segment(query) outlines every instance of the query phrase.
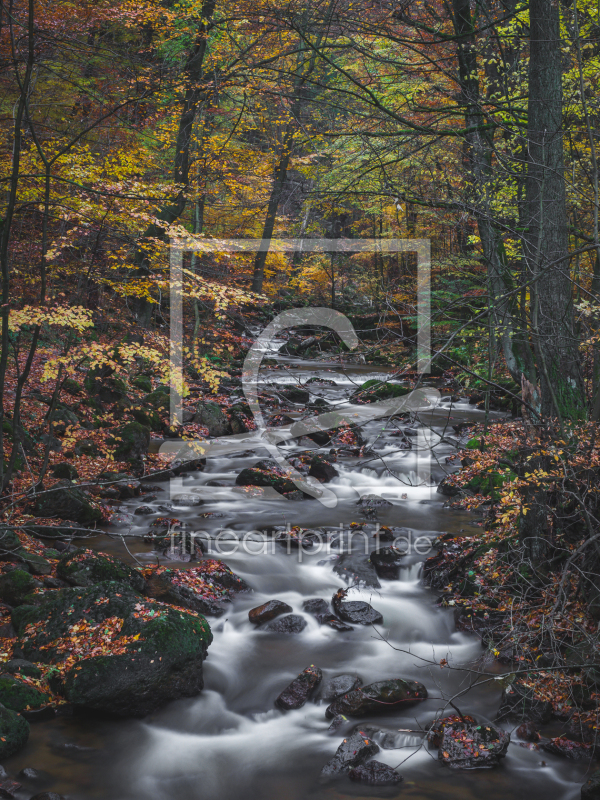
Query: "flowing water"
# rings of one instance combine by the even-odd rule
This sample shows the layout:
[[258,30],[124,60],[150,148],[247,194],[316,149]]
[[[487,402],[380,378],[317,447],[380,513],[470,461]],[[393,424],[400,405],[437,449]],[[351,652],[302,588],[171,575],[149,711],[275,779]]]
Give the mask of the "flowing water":
[[[267,456],[250,435],[238,454],[209,459],[205,471],[184,478],[184,491],[204,499],[204,505],[177,508],[171,513],[220,542],[223,560],[253,588],[251,595],[238,595],[223,617],[209,619],[215,637],[204,666],[205,689],[198,697],[175,702],[141,722],[79,717],[34,724],[27,748],[4,764],[12,772],[28,765],[47,772],[47,779],[33,789],[51,789],[75,800],[280,800],[337,800],[366,797],[449,798],[563,800],[578,797],[587,767],[520,747],[514,737],[502,766],[490,771],[454,772],[442,767],[423,743],[422,730],[446,704],[446,699],[469,686],[465,673],[432,667],[427,661],[448,659],[452,665],[474,665],[484,653],[477,637],[455,631],[453,611],[436,607],[436,594],[420,584],[420,571],[431,541],[443,531],[477,532],[474,515],[444,508],[444,498],[434,490],[444,473],[446,457],[454,451],[452,424],[481,420],[483,413],[461,402],[451,405],[445,403],[400,426],[434,433],[414,435],[414,448],[402,451],[381,420],[368,423],[363,430],[373,447],[363,458],[346,458],[336,465],[341,473],[329,486],[339,498],[335,508],[327,508],[316,500],[293,501],[250,497],[234,488],[235,476],[244,468]],[[333,530],[364,519],[356,504],[359,496],[373,493],[388,498],[393,506],[379,512],[378,523],[401,527],[411,546],[396,581],[381,580],[381,589],[353,590],[348,599],[366,599],[383,614],[384,624],[376,628],[355,626],[353,632],[339,633],[305,615],[309,625],[298,635],[281,635],[254,628],[248,620],[248,610],[274,597],[286,602],[300,615],[304,599],[330,596],[345,583],[332,569],[337,547],[317,553],[288,553],[280,546],[262,550],[257,534],[235,552],[236,536],[289,524]],[[374,788],[352,783],[348,778],[322,784],[318,773],[339,746],[342,734],[329,732],[323,704],[309,701],[302,709],[284,713],[274,708],[274,698],[310,663],[322,668],[325,679],[345,672],[357,675],[366,683],[393,677],[416,679],[427,685],[430,699],[414,708],[360,722],[390,733],[376,758],[398,768],[405,780],[395,788]],[[368,367],[311,364],[286,359],[287,370],[261,370],[261,381],[300,383],[315,375],[336,380],[336,387],[310,386],[329,402],[342,402],[357,384],[381,374]],[[456,700],[462,711],[492,721],[500,700],[500,682],[493,680]],[[131,517],[110,532],[137,535],[149,518]],[[128,546],[141,563],[153,563],[156,557],[134,537]],[[116,541],[107,539],[101,546],[128,558]],[[280,448],[288,456],[308,445],[295,442]],[[168,497],[168,484],[161,484],[158,504]],[[140,501],[129,501],[121,511],[131,514]],[[208,480],[229,485],[207,488]],[[435,447],[417,451],[424,442]],[[208,511],[220,516],[201,517]]]

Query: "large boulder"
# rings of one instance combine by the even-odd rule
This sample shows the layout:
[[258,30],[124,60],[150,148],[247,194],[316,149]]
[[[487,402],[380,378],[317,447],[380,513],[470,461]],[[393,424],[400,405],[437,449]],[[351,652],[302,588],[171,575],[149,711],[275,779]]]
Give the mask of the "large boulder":
[[115,445],[114,458],[118,461],[126,461],[139,462],[148,452],[150,441],[151,428],[135,420],[113,430],[110,444]]
[[457,715],[452,715],[435,722],[429,731],[428,738],[431,745],[439,747],[438,756],[441,763],[454,769],[472,769],[493,767],[498,765],[500,758],[505,758],[510,740],[510,734],[492,725],[479,724],[471,717],[461,717]]
[[0,575],[0,600],[12,606],[19,606],[28,600],[29,596],[38,588],[42,588],[42,584],[36,580],[27,572],[21,569],[15,569]]
[[327,483],[339,476],[337,469],[324,457],[318,454],[312,457],[308,474],[323,483]]
[[593,757],[595,749],[594,744],[587,742],[578,742],[565,737],[556,737],[546,741],[541,744],[542,749],[554,755],[574,761],[589,759]]
[[372,588],[381,588],[376,570],[366,554],[360,553],[348,553],[341,556],[334,566],[333,571],[351,585]]
[[30,709],[37,709],[47,704],[51,701],[51,696],[47,693],[42,691],[20,679],[9,674],[0,674],[0,704],[13,711],[20,712]]
[[374,379],[370,379],[361,385],[359,389],[351,395],[350,402],[371,403],[389,399],[402,397],[410,393],[412,389],[408,387],[381,381]]
[[339,618],[349,623],[366,625],[379,624],[383,624],[383,618],[380,612],[373,608],[370,604],[363,601],[345,601],[347,590],[339,589],[332,599],[333,609]]
[[49,517],[56,517],[73,521],[85,525],[99,522],[102,517],[100,509],[94,507],[85,493],[80,489],[76,487],[68,480],[61,480],[49,489],[39,494],[34,503],[34,510],[37,515],[44,518]]
[[290,386],[283,389],[278,389],[278,394],[287,401],[294,404],[306,405],[310,399],[310,393],[305,389],[295,386]]
[[600,769],[591,774],[586,783],[581,787],[581,796],[582,800],[600,800]]
[[321,670],[313,665],[310,665],[291,682],[275,700],[275,705],[282,710],[289,710],[301,708],[306,702],[320,683],[322,679],[322,674]]
[[11,756],[20,750],[27,742],[29,735],[29,724],[22,716],[15,712],[0,705],[0,758],[3,759]]
[[343,674],[334,677],[325,682],[321,691],[321,699],[327,702],[330,702],[345,694],[358,689],[362,684],[362,680],[358,676],[350,674]]
[[428,694],[425,686],[419,682],[401,679],[391,679],[380,681],[345,694],[333,701],[326,709],[326,716],[331,719],[339,714],[352,717],[359,717],[401,710],[427,698]]
[[522,722],[531,721],[546,725],[552,718],[553,710],[551,702],[536,696],[532,689],[519,682],[515,682],[502,691],[501,702],[497,717],[497,721],[515,721]]
[[125,583],[106,581],[85,588],[64,589],[43,594],[39,606],[23,606],[13,610],[12,620],[18,636],[17,647],[27,659],[57,666],[51,688],[77,707],[99,711],[123,717],[140,717],[152,712],[170,700],[196,695],[203,687],[202,662],[213,637],[205,618],[143,598]]
[[404,778],[392,767],[384,763],[374,760],[351,769],[349,773],[350,780],[371,785],[377,785],[382,786],[399,784]]
[[249,592],[250,588],[246,582],[230,570],[222,561],[215,559],[204,559],[198,567],[187,570],[170,569],[163,567],[149,567],[142,572],[146,580],[145,593],[154,599],[189,609],[206,615],[219,616],[225,612],[225,604],[237,593]]
[[392,580],[398,578],[400,566],[405,553],[393,546],[391,547],[381,547],[370,554],[370,562],[374,567],[379,577]]
[[13,560],[14,554],[22,549],[22,544],[15,531],[9,528],[4,528],[0,530],[0,561]]
[[377,754],[380,750],[379,746],[360,730],[343,740],[338,748],[334,756],[323,768],[321,772],[321,776],[334,777],[348,774],[351,769],[357,767],[368,759]]
[[98,553],[83,548],[63,554],[57,565],[57,576],[71,585],[85,587],[104,581],[120,581],[128,584],[137,592],[143,593],[145,588],[145,580],[139,571],[133,569],[123,562],[110,555]]
[[270,487],[281,493],[292,492],[296,490],[296,485],[285,473],[276,461],[272,459],[264,459],[251,466],[253,467],[243,469],[236,478],[236,485],[241,486],[247,486]]
[[226,414],[216,402],[208,401],[202,401],[198,404],[192,422],[207,428],[209,436],[219,437],[227,435],[231,433],[231,424]]

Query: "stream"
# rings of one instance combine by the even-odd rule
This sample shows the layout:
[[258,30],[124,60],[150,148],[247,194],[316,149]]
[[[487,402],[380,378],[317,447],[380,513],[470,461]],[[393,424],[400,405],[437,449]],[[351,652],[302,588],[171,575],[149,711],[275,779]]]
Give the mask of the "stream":
[[[183,479],[183,491],[204,500],[200,506],[175,506],[172,513],[217,546],[209,556],[222,559],[253,588],[253,593],[238,595],[221,618],[208,618],[215,637],[204,665],[205,689],[198,697],[176,701],[143,720],[118,721],[93,717],[63,717],[32,725],[28,746],[4,765],[13,772],[28,766],[49,774],[43,787],[75,800],[343,800],[347,798],[379,797],[482,799],[570,800],[579,797],[587,766],[521,747],[515,736],[500,768],[469,772],[448,770],[437,761],[437,750],[428,751],[421,731],[469,681],[464,673],[433,667],[425,661],[447,659],[453,666],[474,665],[484,652],[478,637],[456,631],[452,610],[436,607],[437,593],[420,584],[421,564],[431,552],[431,542],[443,531],[478,534],[475,514],[444,508],[445,498],[435,490],[448,468],[444,459],[457,449],[453,424],[483,420],[483,412],[461,401],[441,404],[399,425],[415,434],[412,449],[401,449],[382,419],[366,423],[362,432],[373,448],[362,457],[343,458],[335,465],[340,474],[327,486],[337,495],[337,506],[329,508],[315,500],[294,501],[249,495],[234,485],[238,472],[267,456],[249,433],[239,452],[208,459],[206,469]],[[324,679],[345,673],[357,674],[366,684],[392,676],[418,680],[427,685],[429,700],[405,710],[359,721],[388,733],[377,759],[397,768],[405,780],[396,787],[368,787],[345,778],[324,784],[318,776],[324,764],[333,756],[344,734],[330,732],[318,694],[299,710],[283,712],[275,708],[274,699],[303,669],[312,664],[322,668]],[[297,552],[269,542],[264,549],[257,533],[235,552],[237,536],[291,525],[335,531],[366,520],[357,504],[358,497],[376,493],[392,502],[368,526],[370,548],[375,549],[375,524],[400,527],[408,549],[397,580],[380,580],[381,588],[352,589],[347,599],[369,601],[384,617],[383,625],[339,633],[302,611],[303,600],[314,598],[330,599],[336,590],[347,585],[332,569],[339,554],[339,541],[317,552]],[[358,364],[316,363],[280,357],[278,368],[262,368],[261,384],[304,384],[311,376],[333,380],[336,386],[311,384],[310,389],[330,403],[342,403],[363,380],[385,376],[385,371]],[[298,635],[278,634],[255,628],[248,620],[248,610],[276,597],[307,619],[307,627]],[[108,531],[132,535],[128,547],[140,563],[155,563],[156,554],[138,538],[153,518],[132,516],[140,498],[121,503],[124,522]],[[501,694],[500,682],[492,681],[457,700],[462,712],[476,715],[479,721],[493,721]],[[107,537],[95,545],[131,561],[119,540]],[[295,440],[279,447],[286,457],[315,444]],[[428,428],[434,449],[416,452]],[[156,505],[169,498],[168,482],[160,484]],[[373,737],[382,744],[383,733]]]

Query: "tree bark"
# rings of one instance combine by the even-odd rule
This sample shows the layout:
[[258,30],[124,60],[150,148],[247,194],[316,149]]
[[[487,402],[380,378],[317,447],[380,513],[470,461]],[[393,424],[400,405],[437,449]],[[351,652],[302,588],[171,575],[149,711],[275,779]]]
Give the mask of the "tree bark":
[[[206,54],[208,37],[208,29],[216,8],[217,0],[206,0],[202,8],[202,14],[198,24],[196,40],[187,60],[184,70],[186,77],[186,89],[179,121],[175,145],[175,153],[172,172],[173,180],[180,188],[177,194],[167,200],[157,214],[158,222],[149,226],[144,233],[136,254],[137,276],[141,277],[150,275],[150,267],[147,243],[153,239],[163,240],[165,236],[165,227],[177,220],[185,210],[187,201],[186,193],[190,183],[190,170],[193,127],[198,110],[206,96],[206,89],[202,84],[204,77],[204,59]],[[150,324],[153,304],[143,297],[136,302],[136,311],[140,324],[146,328]]]
[[585,414],[584,395],[575,330],[568,252],[568,234],[564,172],[562,119],[563,105],[562,82],[562,60],[558,0],[530,0],[530,41],[528,127],[528,159],[526,185],[527,230],[523,241],[530,289],[532,337],[539,369],[542,415],[563,418],[580,418]]

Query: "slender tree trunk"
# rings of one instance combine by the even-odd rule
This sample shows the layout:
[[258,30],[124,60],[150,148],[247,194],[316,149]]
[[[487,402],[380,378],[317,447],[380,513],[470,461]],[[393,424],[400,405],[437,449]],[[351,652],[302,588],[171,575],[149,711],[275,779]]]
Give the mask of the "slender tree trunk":
[[478,55],[474,21],[469,0],[452,0],[453,23],[457,38],[458,77],[461,90],[461,102],[465,110],[465,126],[472,131],[466,136],[465,167],[471,190],[467,192],[469,212],[475,214],[484,257],[488,271],[488,283],[490,294],[490,311],[494,336],[501,344],[506,364],[513,378],[520,383],[523,372],[535,382],[535,376],[531,374],[533,360],[527,357],[527,338],[519,335],[515,328],[515,310],[517,303],[515,299],[508,300],[505,296],[512,286],[500,231],[494,223],[494,214],[491,201],[494,188],[494,178],[492,170],[493,134],[483,130],[485,120],[482,110],[482,100],[479,79]]
[[[21,164],[20,160],[23,129],[23,124],[35,61],[34,38],[34,1],[28,0],[28,20],[27,24],[28,46],[25,72],[23,76],[19,77],[19,62],[12,29],[12,18],[10,18],[13,67],[20,91],[15,113],[12,160],[8,188],[8,197],[4,218],[0,220],[0,267],[2,292],[1,317],[0,382],[0,485],[5,486],[11,478],[12,466],[4,472],[4,435],[3,431],[4,413],[4,402],[8,362],[9,340],[10,290],[10,262],[9,245],[14,214],[18,203],[18,188]],[[13,433],[16,445],[19,435],[13,420]],[[34,333],[34,345],[38,336]]]
[[[137,276],[144,277],[150,274],[149,242],[153,239],[164,240],[166,227],[176,221],[185,210],[187,200],[186,193],[189,186],[193,127],[198,111],[206,97],[206,88],[202,85],[204,78],[204,61],[207,49],[208,31],[216,6],[217,0],[206,0],[202,8],[202,14],[198,26],[196,40],[184,68],[187,86],[180,115],[175,145],[175,154],[173,166],[173,181],[181,187],[178,193],[166,201],[156,216],[159,222],[148,226],[143,235],[136,254]],[[140,324],[147,328],[150,324],[153,304],[143,297],[136,302],[136,311]]]
[[277,212],[285,183],[287,171],[290,162],[293,140],[296,128],[295,112],[300,105],[296,102],[292,113],[292,117],[287,123],[279,156],[273,175],[273,182],[263,229],[261,249],[256,253],[253,272],[252,291],[261,293],[264,280],[264,268],[275,225]]
[[528,165],[526,185],[527,232],[524,238],[526,262],[530,286],[532,331],[540,379],[542,414],[562,418],[581,418],[585,412],[583,384],[574,327],[574,318],[568,254],[568,235],[564,171],[562,117],[563,106],[562,85],[562,60],[558,0],[530,0],[530,45],[528,123]]

